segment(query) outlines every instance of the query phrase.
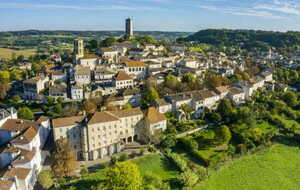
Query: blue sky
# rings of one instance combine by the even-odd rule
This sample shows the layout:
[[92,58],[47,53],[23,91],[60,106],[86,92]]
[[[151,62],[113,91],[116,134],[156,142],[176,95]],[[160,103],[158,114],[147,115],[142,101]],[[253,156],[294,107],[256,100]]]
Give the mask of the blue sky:
[[0,0],[0,31],[12,30],[39,29],[55,30],[59,29],[72,30],[123,30],[124,26],[124,19],[128,17],[133,18],[135,30],[188,31],[197,31],[201,29],[214,28],[251,29],[274,30],[281,31],[292,30],[296,30],[300,31],[300,0]]

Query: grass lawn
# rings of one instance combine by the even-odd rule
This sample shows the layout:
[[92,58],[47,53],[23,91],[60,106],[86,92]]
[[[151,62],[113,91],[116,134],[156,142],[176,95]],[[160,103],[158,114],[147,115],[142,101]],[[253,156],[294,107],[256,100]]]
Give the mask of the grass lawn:
[[164,180],[175,178],[179,174],[174,167],[171,166],[166,163],[163,156],[156,154],[154,155],[148,155],[144,157],[133,161],[134,162],[140,167],[140,170],[143,176],[144,174],[151,173],[157,175]]
[[[174,178],[176,178],[179,173],[176,169],[171,167],[164,161],[164,157],[158,154],[150,154],[152,155],[147,155],[141,158],[136,159],[131,161],[138,165],[143,176],[149,173],[155,174],[164,180],[168,180]],[[88,189],[93,185],[104,180],[105,180],[105,173],[107,169],[106,167],[105,169],[97,170],[99,171],[90,174],[84,178],[74,182],[75,183],[69,184],[72,186],[76,187],[76,190],[79,190]]]
[[225,165],[218,171],[210,176],[208,180],[196,186],[193,190],[295,190],[300,189],[300,169],[299,165],[300,161],[300,148],[296,147],[277,144],[264,152],[246,156]]
[[14,54],[15,52],[16,56],[23,55],[27,58],[28,57],[31,55],[35,54],[35,50],[31,49],[21,50],[16,50],[5,48],[0,48],[0,58],[8,59],[11,58],[13,52]]

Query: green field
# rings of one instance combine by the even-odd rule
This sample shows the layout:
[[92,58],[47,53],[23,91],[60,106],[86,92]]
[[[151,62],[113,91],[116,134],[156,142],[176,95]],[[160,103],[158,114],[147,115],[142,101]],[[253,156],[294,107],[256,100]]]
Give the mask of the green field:
[[[135,163],[139,166],[142,175],[150,174],[154,174],[163,179],[164,180],[168,180],[177,177],[179,173],[178,171],[170,166],[165,162],[164,157],[158,154],[150,154],[152,155],[147,155],[141,158],[135,159],[131,161]],[[105,180],[105,173],[108,167],[104,169],[98,170],[97,172],[89,174],[88,176],[69,185],[76,187],[76,190],[88,189],[89,188],[93,185],[100,181]]]
[[16,56],[23,55],[27,58],[28,57],[31,55],[34,55],[35,54],[35,50],[31,49],[21,50],[16,50],[5,48],[0,48],[0,58],[7,59],[11,58],[13,53],[17,54],[16,55]]
[[299,147],[288,146],[279,144],[281,145],[275,145],[263,153],[259,153],[243,157],[231,163],[228,163],[215,173],[211,175],[208,180],[196,186],[193,190],[296,190],[300,189],[300,149]]

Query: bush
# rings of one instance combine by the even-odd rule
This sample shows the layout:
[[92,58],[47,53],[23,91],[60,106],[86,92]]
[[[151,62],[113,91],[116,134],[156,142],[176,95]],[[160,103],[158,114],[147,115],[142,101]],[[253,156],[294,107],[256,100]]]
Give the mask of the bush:
[[58,184],[62,185],[66,184],[66,179],[64,178],[59,178],[57,182],[58,182]]
[[153,146],[149,146],[148,149],[149,152],[155,152],[155,147]]
[[168,152],[166,156],[177,166],[180,171],[184,172],[188,167],[186,160],[182,158],[179,154]]
[[131,152],[129,157],[132,158],[136,157],[137,155],[138,157],[138,153],[135,151],[133,151]]
[[162,140],[161,145],[163,148],[171,148],[175,146],[177,142],[176,137],[172,135],[169,135],[167,136]]
[[112,156],[110,161],[110,165],[115,165],[116,164],[118,160],[116,156]]
[[118,161],[119,160],[120,161],[124,161],[128,160],[128,154],[124,153],[119,157]]
[[209,158],[208,158],[199,151],[194,151],[193,154],[200,162],[202,162],[207,166],[209,166]]
[[198,177],[196,174],[189,170],[188,170],[184,172],[179,176],[179,178],[178,179],[180,184],[185,188],[183,189],[189,189],[195,185],[197,183],[199,178]]
[[54,183],[53,180],[51,172],[49,171],[43,170],[45,171],[41,171],[38,176],[38,181],[41,186],[45,189],[46,189],[50,188],[53,184]]
[[194,150],[198,150],[199,146],[196,140],[191,136],[188,136],[181,138],[180,141],[188,151],[193,152]]

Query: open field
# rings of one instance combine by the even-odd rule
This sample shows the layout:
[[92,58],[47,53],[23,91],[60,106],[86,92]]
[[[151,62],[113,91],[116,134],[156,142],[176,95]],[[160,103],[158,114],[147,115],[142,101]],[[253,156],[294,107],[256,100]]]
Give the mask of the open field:
[[14,53],[17,55],[15,56],[23,55],[27,58],[28,57],[31,55],[33,55],[35,52],[36,51],[32,49],[20,50],[16,50],[5,48],[0,48],[0,58],[8,59],[11,58],[12,54]]
[[299,165],[300,161],[300,147],[287,146],[279,144],[274,146],[262,153],[246,156],[225,165],[220,170],[213,174],[211,176],[208,180],[203,183],[196,186],[193,190],[284,190],[295,190],[300,189],[300,169]]

